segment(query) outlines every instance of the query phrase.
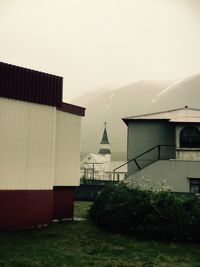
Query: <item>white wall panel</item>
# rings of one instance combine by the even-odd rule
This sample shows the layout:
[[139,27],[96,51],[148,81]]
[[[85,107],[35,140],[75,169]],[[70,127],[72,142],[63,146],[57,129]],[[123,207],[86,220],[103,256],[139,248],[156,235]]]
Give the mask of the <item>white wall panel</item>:
[[52,160],[53,156],[53,151],[55,119],[55,108],[48,106],[13,100],[4,98],[0,98],[0,189],[51,189],[53,185],[53,181],[52,172],[53,164]]
[[81,117],[79,116],[59,111],[54,107],[36,104],[4,98],[0,98],[0,189],[51,189],[55,185],[75,186],[79,184],[80,175],[79,171],[80,167],[80,139]]
[[56,132],[55,165],[55,176],[54,185],[61,186],[75,186],[79,185],[80,179],[80,139],[81,121],[81,117],[76,115],[71,114],[59,111],[56,111],[57,114],[56,119]]

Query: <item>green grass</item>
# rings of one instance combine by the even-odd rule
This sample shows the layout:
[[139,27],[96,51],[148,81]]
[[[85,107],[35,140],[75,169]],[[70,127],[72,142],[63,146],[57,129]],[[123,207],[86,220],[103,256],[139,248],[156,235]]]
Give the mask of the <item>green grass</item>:
[[[117,234],[108,233],[97,228],[94,224],[89,221],[83,221],[79,222],[72,222],[56,223],[44,229],[12,232],[0,232],[0,266],[13,267],[51,266],[80,267],[88,266],[103,267],[129,267],[127,266],[150,267],[155,266],[166,267],[170,266],[177,267],[193,266],[194,267],[200,266],[200,245],[168,243],[163,243],[151,241],[143,241]],[[76,202],[75,215],[79,217],[85,217],[87,209],[91,203],[83,202]]]
[[74,215],[75,217],[86,218],[87,216],[87,212],[92,203],[93,202],[83,201],[77,201],[75,202]]

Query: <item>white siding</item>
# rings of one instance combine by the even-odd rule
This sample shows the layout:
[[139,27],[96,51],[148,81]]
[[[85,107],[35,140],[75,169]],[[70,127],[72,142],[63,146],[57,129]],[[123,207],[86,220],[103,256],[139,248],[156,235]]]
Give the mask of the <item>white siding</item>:
[[0,98],[0,190],[19,189],[23,190],[28,189],[52,189],[53,185],[70,186],[74,186],[79,185],[80,177],[80,139],[81,117],[79,116],[59,111],[54,107],[13,100],[4,98]]
[[52,170],[53,166],[52,162],[54,130],[54,119],[55,108],[49,106],[30,103],[22,101],[18,101],[4,98],[0,98],[0,189],[51,189],[53,184]]
[[54,185],[61,186],[75,186],[79,185],[80,179],[80,137],[81,121],[81,117],[76,115],[71,114],[60,111],[56,111],[56,137],[55,160],[55,176]]

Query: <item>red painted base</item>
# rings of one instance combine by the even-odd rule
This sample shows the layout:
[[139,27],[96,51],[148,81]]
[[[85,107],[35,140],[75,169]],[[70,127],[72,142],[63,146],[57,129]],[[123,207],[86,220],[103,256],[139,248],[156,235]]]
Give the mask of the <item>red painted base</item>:
[[53,190],[54,192],[54,215],[53,215],[55,219],[71,218],[73,217],[74,209],[74,191],[75,191],[74,187],[66,187],[62,186],[62,187],[55,186]]
[[73,217],[74,203],[74,187],[54,187],[54,190],[0,190],[0,230],[11,229],[15,229],[30,228],[38,226],[51,223],[53,218],[60,219]]
[[52,213],[53,200],[53,190],[0,190],[0,229],[14,229],[34,227],[38,225],[49,224],[52,220],[53,211]]

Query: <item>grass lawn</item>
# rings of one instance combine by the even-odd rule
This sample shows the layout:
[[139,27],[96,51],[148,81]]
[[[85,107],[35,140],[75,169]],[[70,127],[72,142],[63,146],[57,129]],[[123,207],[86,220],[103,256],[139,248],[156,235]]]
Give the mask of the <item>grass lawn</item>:
[[[98,229],[95,225],[88,221],[82,221],[78,222],[67,222],[54,224],[44,229],[36,230],[31,230],[12,232],[0,232],[0,266],[9,267],[20,267],[45,266],[49,267],[54,266],[58,267],[61,266],[65,267],[69,266],[80,267],[88,266],[103,267],[118,267],[139,266],[144,267],[159,266],[166,267],[171,266],[175,267],[180,266],[200,266],[200,245],[168,243],[163,243],[152,241],[142,241],[130,237],[109,233]],[[75,215],[78,217],[84,217],[90,204],[86,202],[76,202]]]

